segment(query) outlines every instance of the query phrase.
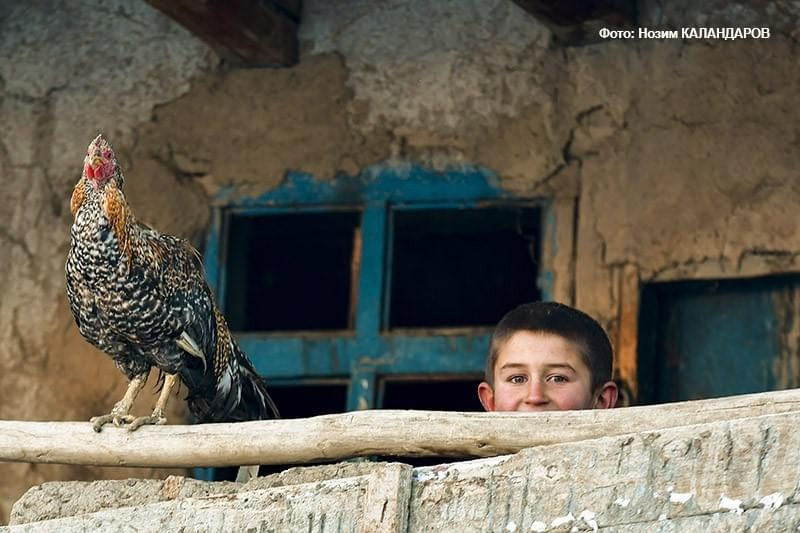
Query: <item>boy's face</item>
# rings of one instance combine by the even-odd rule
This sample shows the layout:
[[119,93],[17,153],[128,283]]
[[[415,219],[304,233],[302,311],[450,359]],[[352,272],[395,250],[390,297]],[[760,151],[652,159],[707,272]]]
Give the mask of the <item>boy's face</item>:
[[485,382],[479,386],[479,397],[486,411],[538,411],[584,409],[606,406],[596,404],[603,397],[595,398],[592,393],[590,371],[576,347],[566,339],[554,334],[517,331],[499,349],[494,371],[494,387]]

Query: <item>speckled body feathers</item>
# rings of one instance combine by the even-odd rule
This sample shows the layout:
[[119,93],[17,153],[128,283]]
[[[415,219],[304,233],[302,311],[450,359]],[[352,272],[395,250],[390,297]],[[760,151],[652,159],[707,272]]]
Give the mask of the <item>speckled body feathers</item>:
[[[187,400],[190,411],[200,421],[238,421],[277,417],[277,411],[268,394],[263,379],[259,377],[231,334],[220,311],[216,307],[205,280],[199,255],[186,240],[160,233],[136,221],[124,197],[122,173],[114,159],[113,175],[105,181],[91,179],[92,170],[87,166],[72,195],[71,208],[74,218],[71,233],[71,245],[65,266],[67,293],[71,309],[81,334],[92,344],[110,356],[129,379],[147,372],[154,366],[169,374],[178,374],[189,392]],[[188,333],[203,353],[203,358],[187,353],[177,342],[183,333]]]

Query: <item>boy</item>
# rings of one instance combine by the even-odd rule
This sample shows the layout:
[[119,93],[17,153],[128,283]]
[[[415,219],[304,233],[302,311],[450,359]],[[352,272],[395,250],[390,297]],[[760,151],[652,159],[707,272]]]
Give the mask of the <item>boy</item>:
[[556,302],[534,302],[519,306],[505,315],[497,325],[492,336],[485,373],[485,381],[478,386],[479,399],[486,411],[535,411],[610,408],[617,404],[618,386],[611,380],[613,352],[607,335],[596,321],[581,311]]

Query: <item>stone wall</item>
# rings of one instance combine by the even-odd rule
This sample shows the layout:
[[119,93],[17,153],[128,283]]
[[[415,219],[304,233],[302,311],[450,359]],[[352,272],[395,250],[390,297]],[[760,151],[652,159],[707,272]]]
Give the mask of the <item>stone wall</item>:
[[[229,70],[197,39],[142,2],[66,2],[54,11],[49,2],[37,1],[0,4],[0,184],[0,292],[0,419],[84,419],[107,410],[122,393],[124,381],[107,358],[88,346],[78,335],[64,298],[63,267],[69,236],[68,199],[88,143],[100,130],[109,137],[127,171],[126,189],[133,209],[144,222],[202,243],[209,197],[221,186],[233,184],[252,192],[278,184],[286,170],[303,170],[325,180],[340,171],[355,173],[373,163],[408,158],[437,167],[462,161],[482,165],[497,173],[504,187],[522,194],[555,196],[574,206],[578,226],[574,272],[563,272],[577,305],[601,319],[613,334],[618,326],[621,276],[628,271],[641,280],[751,275],[800,270],[798,110],[798,8],[790,2],[642,2],[642,23],[651,26],[770,26],[773,37],[762,41],[608,41],[584,47],[552,49],[545,28],[509,0],[332,2],[306,0],[300,32],[303,52],[299,65],[288,69]],[[26,487],[48,480],[131,476],[119,470],[0,464],[0,521]],[[171,418],[179,422],[182,405],[175,401]],[[145,411],[154,400],[148,395],[137,408]]]

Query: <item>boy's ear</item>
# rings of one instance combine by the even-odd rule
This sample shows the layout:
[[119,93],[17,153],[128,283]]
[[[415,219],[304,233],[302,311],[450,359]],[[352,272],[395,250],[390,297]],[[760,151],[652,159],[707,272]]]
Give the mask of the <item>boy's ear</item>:
[[490,412],[495,410],[494,393],[492,387],[488,383],[484,381],[479,384],[478,389],[478,393],[479,399],[481,403],[485,410]]
[[619,393],[617,384],[613,381],[608,381],[600,387],[600,389],[596,395],[593,407],[595,409],[605,409],[612,408],[616,405]]

